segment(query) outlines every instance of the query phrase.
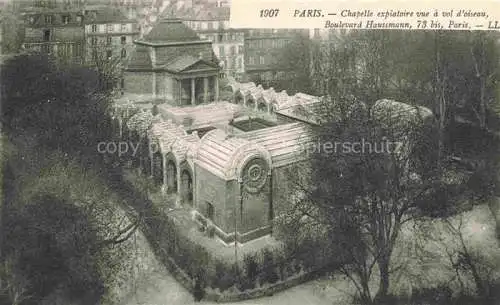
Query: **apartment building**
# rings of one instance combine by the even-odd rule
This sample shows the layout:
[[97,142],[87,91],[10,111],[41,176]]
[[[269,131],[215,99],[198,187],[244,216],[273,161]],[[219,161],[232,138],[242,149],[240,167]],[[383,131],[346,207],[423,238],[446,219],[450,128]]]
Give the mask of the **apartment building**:
[[210,4],[194,6],[187,15],[183,17],[185,24],[198,33],[201,39],[211,40],[214,52],[221,62],[223,77],[228,76],[240,79],[245,72],[244,48],[245,46],[245,30],[230,28],[229,23],[230,11],[230,7],[221,5],[220,3]]
[[139,30],[137,24],[134,19],[129,19],[120,9],[113,7],[87,7],[85,11],[85,21],[86,55],[86,63],[92,65],[98,64],[98,61],[105,60],[118,59],[122,62],[127,58],[134,46],[133,42],[139,35]]
[[85,41],[84,24],[84,17],[82,11],[78,8],[70,8],[59,7],[55,5],[47,6],[36,6],[23,9],[22,17],[25,23],[25,28],[24,39],[22,47],[27,50],[38,51],[52,55],[64,62],[83,63],[84,59],[84,45]]
[[253,80],[266,83],[271,83],[275,81],[281,81],[285,80],[287,76],[286,71],[277,69],[277,63],[284,48],[298,35],[303,35],[307,37],[310,35],[308,29],[248,29],[245,31],[244,42],[245,58],[244,62],[246,75]]

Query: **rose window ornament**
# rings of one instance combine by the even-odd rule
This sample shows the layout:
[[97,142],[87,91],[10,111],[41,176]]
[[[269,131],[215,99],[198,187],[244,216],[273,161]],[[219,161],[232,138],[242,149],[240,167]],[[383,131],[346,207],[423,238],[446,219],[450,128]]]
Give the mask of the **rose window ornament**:
[[242,176],[245,190],[251,193],[255,193],[260,191],[265,184],[267,180],[268,171],[269,169],[266,162],[264,160],[255,158],[248,162],[244,168]]

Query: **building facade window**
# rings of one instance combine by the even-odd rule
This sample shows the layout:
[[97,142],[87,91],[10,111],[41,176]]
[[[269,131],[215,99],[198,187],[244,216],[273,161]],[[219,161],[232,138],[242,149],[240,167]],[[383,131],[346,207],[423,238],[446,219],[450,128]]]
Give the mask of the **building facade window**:
[[121,52],[121,57],[124,58],[128,55],[127,54],[126,49],[122,49]]
[[255,63],[255,58],[253,56],[249,56],[249,63],[252,65],[256,64]]
[[110,36],[108,36],[106,40],[107,44],[107,45],[111,45],[112,43],[112,37]]
[[95,33],[96,31],[97,33],[97,25],[95,24],[94,23],[91,27],[91,31]]
[[224,57],[225,55],[225,51],[224,53],[225,49],[224,51],[224,46],[219,46],[219,55],[220,57]]
[[48,30],[44,30],[44,41],[50,41],[51,35],[51,31],[47,29]]
[[238,60],[238,69],[242,69],[243,63],[242,64],[243,60],[244,59],[240,58]]
[[126,44],[126,36],[121,36],[120,41],[121,39],[121,44],[124,45],[122,44]]
[[51,15],[45,15],[45,23],[48,24],[52,24],[53,20],[53,16]]
[[243,54],[243,46],[239,45],[241,46],[238,46],[238,54]]
[[213,30],[214,27],[212,22],[208,22],[207,25],[207,26],[209,30]]
[[265,63],[265,57],[263,56],[259,56],[259,63],[260,65],[264,65]]
[[91,44],[95,46],[96,44],[97,46],[97,40],[98,42],[97,37],[92,37],[91,40]]
[[113,32],[113,24],[107,24],[107,32]]
[[218,42],[223,42],[223,36],[224,38],[223,34],[218,34]]
[[112,55],[112,51],[111,50],[107,50],[106,53],[106,57],[107,59],[111,59]]
[[62,17],[63,24],[68,24],[70,21],[70,16],[66,15]]
[[121,32],[127,32],[128,28],[127,30],[127,24],[121,24]]

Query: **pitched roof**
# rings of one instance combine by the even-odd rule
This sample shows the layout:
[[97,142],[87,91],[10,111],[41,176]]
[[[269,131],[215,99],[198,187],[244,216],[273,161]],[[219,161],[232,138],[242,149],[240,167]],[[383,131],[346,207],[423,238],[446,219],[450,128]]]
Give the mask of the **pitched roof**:
[[88,16],[85,21],[88,24],[109,24],[114,23],[131,22],[123,13],[120,9],[107,6],[101,6],[97,8],[87,9],[92,11],[86,15]]
[[165,19],[157,23],[153,28],[141,41],[154,43],[177,42],[202,41],[196,33],[196,32],[191,29],[184,24],[183,24],[181,20],[175,19]]
[[197,63],[200,59],[194,57],[189,55],[184,55],[175,59],[171,62],[167,64],[167,66],[170,70],[178,72],[182,71],[191,66]]
[[137,45],[132,52],[132,53],[127,63],[127,69],[152,69],[153,67],[152,62],[148,48],[143,46]]
[[181,72],[191,67],[196,66],[196,64],[201,64],[207,66],[211,68],[216,68],[216,64],[208,62],[202,59],[189,55],[184,55],[174,59],[174,60],[164,66],[164,68],[174,72]]

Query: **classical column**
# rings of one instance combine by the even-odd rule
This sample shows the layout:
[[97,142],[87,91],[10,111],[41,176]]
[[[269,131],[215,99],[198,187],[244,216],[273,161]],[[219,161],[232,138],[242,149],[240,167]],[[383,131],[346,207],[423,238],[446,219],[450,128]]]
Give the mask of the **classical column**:
[[153,97],[156,97],[156,85],[157,87],[156,81],[157,83],[156,77],[156,73],[154,72],[152,72],[152,91],[153,91],[152,93]]
[[192,105],[196,105],[195,94],[195,78],[191,78],[191,103]]
[[219,77],[217,76],[215,76],[215,101],[218,102],[219,100]]
[[204,83],[204,103],[207,103],[208,95],[208,77],[204,77],[203,79]]
[[182,79],[178,79],[179,85],[178,101],[178,105],[181,106],[183,105],[182,97],[183,93],[182,86]]

